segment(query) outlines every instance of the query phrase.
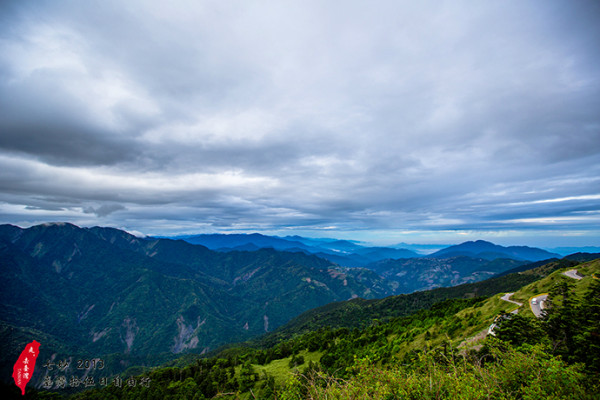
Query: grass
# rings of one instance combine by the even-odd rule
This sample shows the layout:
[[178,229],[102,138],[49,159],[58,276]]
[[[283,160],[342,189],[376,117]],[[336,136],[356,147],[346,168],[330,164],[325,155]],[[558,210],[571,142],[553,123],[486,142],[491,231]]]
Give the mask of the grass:
[[595,260],[581,265],[576,268],[580,273],[584,275],[584,279],[580,280],[574,292],[579,296],[583,296],[593,281],[593,279],[597,279],[600,274],[600,260]]
[[[291,356],[282,359],[274,360],[265,365],[253,365],[254,369],[262,376],[266,373],[267,375],[272,376],[277,384],[284,384],[290,373],[293,369],[288,368],[292,357]],[[303,349],[298,355],[304,356],[304,363],[296,367],[300,371],[307,367],[310,361],[318,362],[322,356],[322,352],[309,352]],[[240,371],[236,371],[236,373]]]
[[[396,340],[399,349],[395,356],[401,358],[409,352],[427,347],[435,347],[442,344],[444,341],[449,340],[456,346],[464,340],[478,334],[483,330],[487,330],[497,315],[515,309],[516,305],[506,302],[499,298],[504,294],[498,294],[487,300],[478,306],[468,307],[454,314],[455,318],[445,320],[440,324],[436,324],[430,327],[423,332],[415,335],[409,340],[404,341]],[[452,336],[444,333],[451,323],[457,319],[461,322],[461,328],[456,330]],[[426,332],[430,332],[430,339],[426,339]]]

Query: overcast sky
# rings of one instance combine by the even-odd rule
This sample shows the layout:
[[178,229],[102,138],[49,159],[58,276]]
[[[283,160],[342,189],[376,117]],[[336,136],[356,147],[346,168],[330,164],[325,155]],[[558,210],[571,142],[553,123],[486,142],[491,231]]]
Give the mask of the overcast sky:
[[380,243],[408,242],[455,243],[480,237],[500,244],[561,245],[600,245],[600,1],[203,1],[12,1],[0,2],[0,222],[26,226],[48,221],[68,221],[84,226],[110,226],[151,234],[222,232],[255,232],[352,238]]

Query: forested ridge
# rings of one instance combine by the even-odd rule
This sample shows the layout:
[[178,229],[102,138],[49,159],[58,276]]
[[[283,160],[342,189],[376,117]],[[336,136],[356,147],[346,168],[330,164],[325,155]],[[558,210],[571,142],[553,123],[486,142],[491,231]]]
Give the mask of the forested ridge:
[[[528,315],[524,306],[519,314],[508,314],[511,304],[499,299],[500,295],[444,300],[410,315],[382,321],[374,317],[368,326],[352,328],[323,326],[265,348],[230,347],[213,357],[197,359],[187,365],[158,368],[135,377],[138,383],[145,377],[150,384],[131,386],[127,384],[125,374],[120,388],[111,383],[107,386],[74,394],[74,399],[180,399],[230,398],[249,399],[333,399],[365,398],[382,399],[502,398],[513,399],[539,399],[554,398],[591,399],[598,398],[600,369],[600,282],[597,278],[600,268],[599,260],[578,265],[585,276],[581,281],[575,281],[563,275],[564,268],[554,271],[547,277],[525,286],[516,295],[530,295],[531,291],[550,284],[548,307],[540,320]],[[495,334],[470,345],[464,340],[485,329],[494,315],[501,316]],[[26,398],[60,398],[67,396],[67,391],[43,392],[31,391]],[[538,268],[555,269],[550,264]]]

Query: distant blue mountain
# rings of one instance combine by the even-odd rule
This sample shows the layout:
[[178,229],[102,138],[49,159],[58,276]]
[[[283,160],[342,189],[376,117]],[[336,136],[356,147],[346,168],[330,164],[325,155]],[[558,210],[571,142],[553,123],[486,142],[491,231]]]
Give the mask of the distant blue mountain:
[[559,254],[549,252],[538,248],[534,248],[526,246],[512,246],[506,247],[481,240],[470,241],[457,245],[451,246],[427,256],[431,258],[444,258],[461,256],[476,257],[492,260],[500,258],[508,258],[518,260],[537,261],[554,258],[562,258]]
[[200,244],[212,250],[228,250],[241,248],[248,245],[253,245],[257,248],[272,248],[278,250],[286,250],[292,248],[308,250],[311,248],[298,241],[293,241],[271,236],[263,235],[256,232],[251,234],[204,234],[188,236],[179,236],[178,238],[192,244]]
[[252,234],[205,234],[176,237],[192,244],[200,244],[212,250],[222,251],[254,251],[264,248],[272,248],[276,250],[313,254],[345,267],[361,267],[370,263],[386,259],[396,259],[420,257],[417,253],[409,250],[386,247],[371,247],[363,246],[354,241],[331,239],[320,239],[306,238],[299,236],[288,236],[284,237],[270,236],[254,233]]
[[337,253],[350,253],[354,252],[358,249],[364,248],[365,246],[358,244],[361,242],[349,240],[343,240],[327,238],[307,238],[296,235],[292,236],[287,236],[282,239],[300,242],[310,247],[315,248],[325,249]]
[[[416,252],[404,248],[384,247],[372,247],[364,246],[355,241],[318,238],[306,238],[299,236],[289,236],[283,237],[263,235],[258,233],[250,234],[205,234],[176,237],[193,244],[200,244],[212,250],[217,250],[222,252],[235,251],[254,251],[266,248],[271,248],[275,250],[313,254],[342,266],[351,267],[363,267],[371,263],[388,259],[403,259],[424,257]],[[482,240],[477,240],[447,247],[427,256],[429,258],[446,258],[464,256],[492,260],[504,258],[526,261],[536,261],[554,258],[562,258],[559,254],[553,253],[542,249],[524,246],[514,246],[506,247]]]

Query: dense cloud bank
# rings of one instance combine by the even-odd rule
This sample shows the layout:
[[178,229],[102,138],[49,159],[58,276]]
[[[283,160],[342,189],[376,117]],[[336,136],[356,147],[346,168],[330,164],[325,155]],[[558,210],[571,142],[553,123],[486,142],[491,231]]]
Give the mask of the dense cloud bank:
[[154,233],[241,230],[287,230],[523,232],[581,235],[587,243],[600,238],[600,32],[599,2],[405,2],[391,1],[330,3],[314,1],[252,3],[128,1],[58,2],[6,1],[0,5],[0,221],[25,225],[48,220],[66,220],[85,225],[110,225]]

